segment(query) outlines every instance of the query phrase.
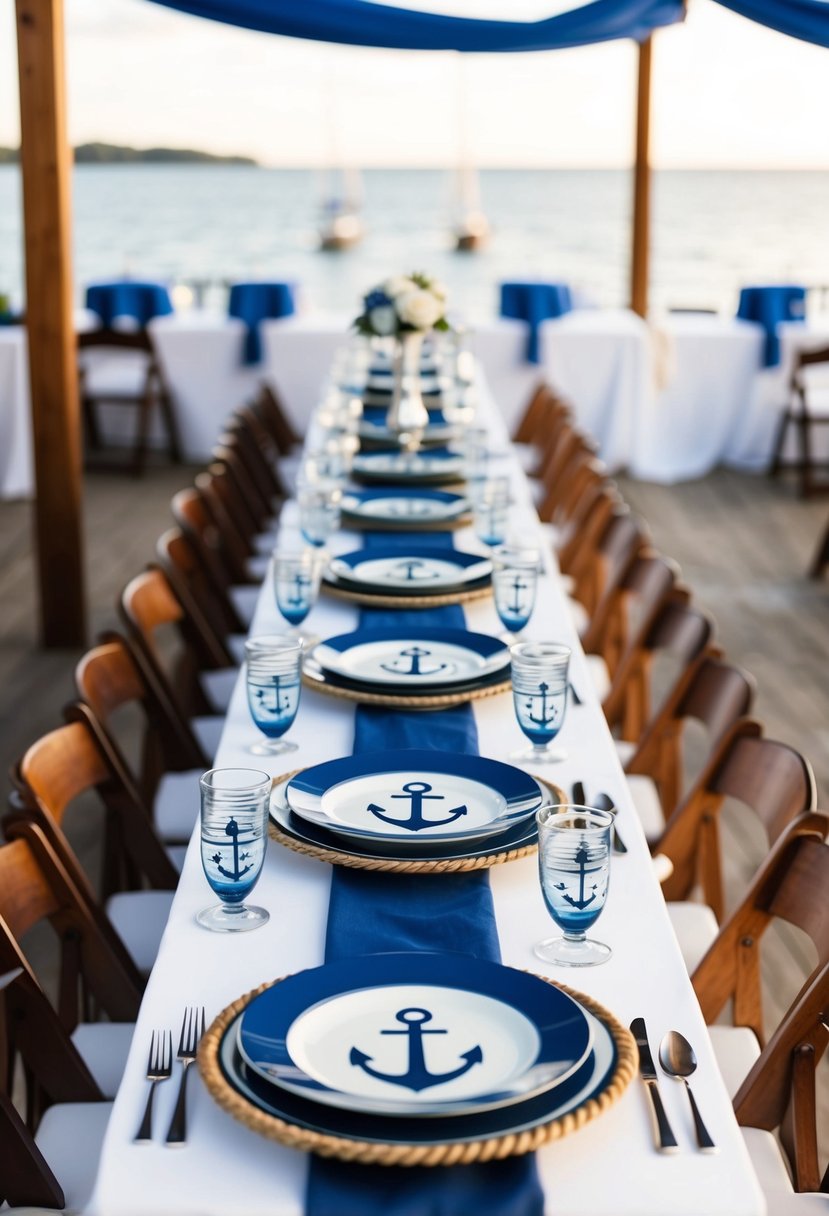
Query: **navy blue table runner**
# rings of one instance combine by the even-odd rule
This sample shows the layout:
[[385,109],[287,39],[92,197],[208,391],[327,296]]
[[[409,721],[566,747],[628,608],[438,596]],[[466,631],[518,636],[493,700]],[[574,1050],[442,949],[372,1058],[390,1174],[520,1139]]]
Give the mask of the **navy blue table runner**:
[[[501,961],[488,871],[453,874],[396,875],[333,867],[325,948],[326,961],[381,951],[456,951],[484,959]],[[474,1165],[439,1168],[370,1167],[315,1157],[310,1159],[306,1203],[306,1216],[478,1216],[543,1216],[544,1200],[532,1155]],[[434,712],[410,711],[360,705],[356,709],[353,753],[423,747],[478,755],[478,740],[472,707],[468,704]],[[361,610],[360,628],[423,626],[465,629],[465,618],[460,605],[420,610]],[[453,544],[451,533],[398,535],[400,546]],[[396,543],[394,533],[365,533],[364,545]]]

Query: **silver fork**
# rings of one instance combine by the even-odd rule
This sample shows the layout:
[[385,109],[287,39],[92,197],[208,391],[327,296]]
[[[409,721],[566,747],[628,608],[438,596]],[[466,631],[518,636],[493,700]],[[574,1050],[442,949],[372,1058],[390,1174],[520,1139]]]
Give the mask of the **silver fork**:
[[177,1059],[181,1061],[183,1068],[176,1105],[166,1140],[167,1144],[183,1144],[186,1140],[186,1085],[189,1066],[195,1061],[199,1042],[205,1030],[205,1009],[201,1007],[200,1015],[197,1007],[189,1007],[185,1009],[177,1055]]
[[152,1111],[154,1095],[157,1083],[169,1079],[172,1072],[172,1033],[168,1031],[152,1032],[146,1075],[150,1088],[142,1121],[135,1138],[135,1142],[152,1141]]

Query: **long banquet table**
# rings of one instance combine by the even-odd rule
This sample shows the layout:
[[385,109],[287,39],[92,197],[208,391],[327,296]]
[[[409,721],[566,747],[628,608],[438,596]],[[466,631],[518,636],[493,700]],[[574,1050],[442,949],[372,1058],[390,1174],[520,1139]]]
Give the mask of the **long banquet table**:
[[[614,948],[608,964],[578,972],[549,968],[533,956],[532,944],[552,930],[539,889],[535,857],[493,867],[490,876],[503,963],[536,971],[591,994],[627,1024],[637,1015],[645,1015],[654,1054],[665,1031],[679,1028],[694,1045],[700,1061],[693,1088],[721,1153],[707,1156],[696,1152],[690,1113],[683,1087],[663,1076],[660,1088],[682,1150],[671,1157],[655,1152],[645,1090],[636,1079],[613,1108],[587,1127],[536,1154],[548,1214],[561,1216],[761,1216],[765,1209],[664,905],[609,732],[592,688],[553,560],[547,552],[530,634],[567,642],[574,649],[570,676],[584,703],[570,708],[560,739],[570,756],[549,773],[562,786],[582,778],[590,795],[607,790],[620,807],[619,826],[629,852],[613,857],[609,899],[596,933]],[[268,925],[244,935],[209,934],[195,923],[195,914],[213,898],[201,872],[198,833],[193,835],[158,957],[147,987],[125,1073],[106,1134],[91,1211],[101,1216],[303,1216],[308,1157],[249,1132],[214,1103],[197,1077],[190,1078],[188,1143],[182,1151],[167,1149],[162,1142],[175,1099],[176,1084],[160,1086],[156,1099],[156,1142],[150,1146],[131,1143],[147,1092],[144,1072],[151,1031],[169,1027],[176,1037],[184,1005],[204,1002],[209,1020],[242,994],[264,982],[323,962],[331,868],[271,843],[253,900],[271,911]],[[290,735],[300,748],[286,757],[254,758],[246,750],[256,733],[247,709],[244,679],[238,679],[216,757],[217,766],[265,767],[274,775],[352,752],[355,705],[304,688],[299,713]],[[504,760],[523,741],[507,694],[473,703],[481,755]],[[507,442],[501,418],[484,392],[482,410],[490,426],[499,471],[510,474],[515,497],[513,529],[527,540],[539,530],[528,487]],[[308,627],[323,637],[355,628],[357,608],[323,596],[309,618]],[[264,585],[250,632],[276,632],[279,624],[271,590]],[[468,628],[493,633],[500,627],[490,599],[466,605]],[[329,545],[334,552],[360,547],[360,537],[343,531]],[[294,504],[283,511],[283,533],[297,535]],[[457,548],[479,548],[471,532],[456,532]],[[197,816],[198,790],[193,781],[193,814]],[[457,941],[457,950],[471,952],[469,941]]]

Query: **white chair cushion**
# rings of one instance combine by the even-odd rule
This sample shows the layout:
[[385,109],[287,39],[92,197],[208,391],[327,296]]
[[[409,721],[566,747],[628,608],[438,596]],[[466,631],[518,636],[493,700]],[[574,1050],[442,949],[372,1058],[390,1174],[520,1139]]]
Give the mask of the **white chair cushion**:
[[590,618],[583,604],[568,596],[567,604],[577,632],[581,638],[588,629],[590,622]]
[[550,547],[555,550],[560,534],[559,528],[554,524],[550,522],[539,522],[539,527],[542,538]]
[[190,720],[191,727],[198,741],[209,760],[213,759],[218,748],[225,719],[220,715],[215,716],[200,716]]
[[609,672],[604,660],[600,655],[587,654],[585,657],[590,677],[599,700],[603,701],[610,689],[611,683]]
[[684,901],[668,902],[667,907],[670,920],[679,943],[680,949],[688,971],[691,976],[718,935],[719,927],[712,910],[706,905]]
[[101,1148],[112,1108],[112,1102],[56,1104],[47,1109],[40,1123],[35,1139],[39,1148],[61,1186],[66,1200],[65,1215],[82,1212],[88,1205],[97,1174]]
[[738,1090],[761,1053],[760,1045],[753,1031],[746,1027],[738,1027],[726,1025],[714,1025],[709,1028],[710,1037],[719,1068],[725,1082],[730,1098],[734,1098]]
[[231,634],[225,640],[228,648],[232,656],[240,665],[244,662],[246,657],[245,650],[245,643],[247,639],[247,635],[243,634]]
[[674,871],[674,866],[672,860],[666,855],[662,853],[658,853],[652,857],[652,868],[655,876],[660,884],[664,884]]
[[[748,1127],[744,1127],[740,1129],[760,1185],[768,1200],[773,1196],[793,1196],[793,1190],[790,1175],[783,1155],[776,1139],[770,1131]],[[782,1209],[775,1204],[769,1204],[769,1216],[778,1216]],[[829,1211],[829,1196],[826,1196],[827,1206],[825,1210]]]
[[623,766],[626,766],[636,752],[638,746],[636,743],[626,740],[615,739],[614,743],[618,757]]
[[539,452],[533,443],[512,443],[512,451],[516,456],[524,473],[529,476],[535,476],[539,463]]
[[199,769],[165,773],[160,780],[153,805],[153,816],[157,834],[164,843],[180,843],[189,841],[199,816],[200,804],[199,778],[203,775]]
[[129,396],[140,398],[145,390],[149,356],[142,351],[117,350],[105,351],[86,351],[82,360],[86,371],[84,384],[87,390],[94,396],[105,398],[110,395],[116,396]]
[[167,923],[174,892],[153,890],[121,893],[111,897],[106,904],[106,912],[136,965],[143,974],[149,974],[156,958],[160,941]]
[[246,565],[247,571],[250,577],[260,582],[264,580],[268,573],[270,565],[270,552],[264,554],[260,553],[250,557],[247,561]]
[[72,1033],[71,1039],[105,1097],[114,1099],[122,1078],[134,1030],[134,1023],[80,1023]]
[[647,840],[652,843],[661,837],[665,824],[665,817],[656,785],[650,777],[642,774],[627,774],[628,787]]
[[227,712],[238,675],[238,669],[234,666],[201,672],[199,676],[199,682],[203,692],[213,709],[218,713],[223,714]]
[[165,851],[169,859],[175,868],[179,873],[182,871],[187,849],[187,845],[166,845]]
[[229,590],[229,597],[240,619],[245,625],[249,625],[252,620],[260,592],[260,587],[248,584],[231,586]]

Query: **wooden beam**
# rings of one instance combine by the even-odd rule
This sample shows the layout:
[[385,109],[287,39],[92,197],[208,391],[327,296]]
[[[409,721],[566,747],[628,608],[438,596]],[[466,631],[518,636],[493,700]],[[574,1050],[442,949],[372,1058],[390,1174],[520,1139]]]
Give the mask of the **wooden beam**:
[[648,298],[650,225],[650,116],[652,36],[639,45],[638,60],[637,110],[636,127],[636,157],[634,171],[634,184],[631,261],[631,308],[644,318],[647,314]]
[[26,309],[36,484],[35,515],[41,639],[46,647],[83,645],[86,635],[82,529],[82,478],[76,349],[73,316],[70,198],[72,160],[66,125],[63,0],[16,0],[21,126],[21,161],[23,185],[26,275]]

